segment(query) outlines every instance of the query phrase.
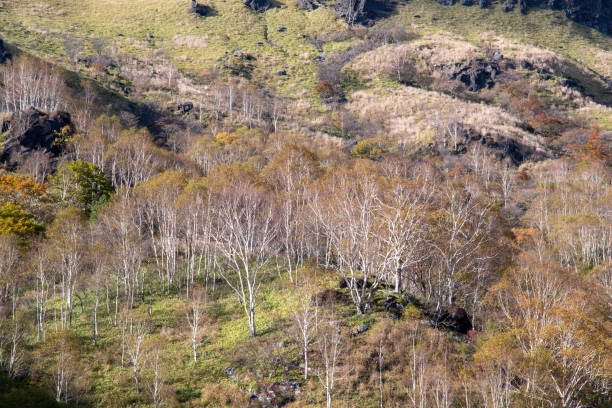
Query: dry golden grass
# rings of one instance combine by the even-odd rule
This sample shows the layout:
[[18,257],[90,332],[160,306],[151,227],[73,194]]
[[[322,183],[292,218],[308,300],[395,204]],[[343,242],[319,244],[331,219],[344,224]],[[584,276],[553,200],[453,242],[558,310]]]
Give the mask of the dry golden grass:
[[482,104],[463,101],[441,93],[424,90],[412,87],[400,87],[392,90],[380,90],[358,91],[351,95],[349,106],[351,110],[365,120],[376,121],[381,124],[381,136],[391,137],[399,143],[410,145],[419,145],[430,142],[436,131],[436,126],[440,123],[444,116],[454,116],[468,127],[487,137],[505,136],[514,138],[527,144],[538,150],[543,150],[543,143],[539,138],[519,128],[520,120],[516,117],[498,107]]
[[410,63],[418,60],[417,70],[431,72],[433,65],[446,65],[466,61],[480,55],[478,48],[457,36],[446,32],[439,32],[431,34],[426,34],[418,40],[398,45],[385,45],[360,56],[351,64],[351,68],[357,72],[365,79],[371,80],[377,75],[393,71],[398,57],[403,57]]
[[186,36],[180,35],[176,35],[173,39],[174,44],[181,47],[199,48],[203,49],[208,47],[207,40],[208,36],[206,34],[204,37],[188,35]]
[[596,55],[597,64],[596,62],[597,67],[605,76],[612,77],[612,52],[599,51]]
[[[476,46],[459,36],[445,32],[427,33],[418,40],[398,45],[389,45],[383,46],[362,55],[353,62],[352,68],[361,74],[364,79],[372,79],[375,75],[391,71],[398,55],[406,56],[409,61],[417,61],[417,68],[421,71],[432,72],[434,66],[439,66],[465,62],[475,58],[484,57],[484,49],[498,50],[507,58],[512,60],[517,64],[521,61],[527,61],[537,67],[545,68],[556,72],[567,61],[553,52],[531,45],[522,44],[489,34],[484,34],[480,46]],[[609,53],[603,53],[605,57]]]

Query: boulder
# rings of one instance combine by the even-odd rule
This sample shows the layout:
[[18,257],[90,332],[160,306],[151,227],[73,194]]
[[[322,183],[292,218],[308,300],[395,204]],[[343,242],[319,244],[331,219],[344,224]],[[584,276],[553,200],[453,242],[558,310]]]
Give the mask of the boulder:
[[[364,282],[364,280],[360,278],[356,278],[355,280],[354,278],[354,287],[355,287],[360,289],[364,287],[364,283],[367,288],[371,287],[371,283],[369,282]],[[351,286],[350,284],[353,279],[348,279],[342,278],[339,282],[339,288],[343,289],[348,287]]]
[[301,383],[286,380],[285,381],[259,385],[258,392],[251,395],[249,399],[249,407],[282,407],[294,401],[301,392]]
[[269,0],[243,0],[243,3],[249,8],[257,12],[263,12],[270,8],[271,4]]
[[420,303],[419,299],[415,296],[407,292],[404,292],[402,295],[402,299],[408,304],[413,304],[418,306],[421,304]]
[[397,318],[401,317],[405,309],[403,305],[399,303],[397,303],[397,299],[394,295],[390,295],[386,297],[384,304],[385,309],[393,316],[391,317]]
[[455,331],[462,334],[466,334],[473,328],[471,320],[465,309],[452,305],[436,311],[431,315],[430,322],[435,328],[443,328]]
[[369,329],[369,325],[368,324],[364,324],[359,326],[352,332],[352,336],[356,336],[362,333],[363,333]]
[[487,7],[488,7],[489,3],[489,0],[479,0],[479,7],[483,9]]
[[224,369],[224,371],[227,376],[234,381],[238,381],[238,378],[236,374],[236,369],[233,367],[228,367]]
[[192,0],[190,9],[190,13],[193,13],[202,16],[206,16],[209,12],[209,7],[203,4],[198,3],[197,0]]
[[177,107],[177,111],[181,114],[186,114],[190,112],[194,108],[194,104],[192,102],[188,101],[178,105]]
[[341,294],[339,291],[331,289],[327,289],[320,291],[313,295],[311,299],[311,306],[321,306],[334,304],[340,298]]
[[9,52],[5,49],[3,40],[1,38],[0,40],[0,64],[6,62],[7,60],[11,58],[11,56]]
[[297,8],[308,11],[312,11],[319,7],[311,0],[297,0],[296,4]]
[[[68,127],[68,136],[74,131],[70,115],[65,112],[58,112],[50,115],[33,108],[29,108],[26,112],[22,112],[14,116],[10,123],[10,129],[0,154],[0,163],[4,163],[10,168],[16,167],[18,163],[34,151],[42,151],[51,155],[51,157],[56,157],[62,152],[62,145],[58,141],[58,136],[61,131]],[[3,127],[7,126],[6,122]]]

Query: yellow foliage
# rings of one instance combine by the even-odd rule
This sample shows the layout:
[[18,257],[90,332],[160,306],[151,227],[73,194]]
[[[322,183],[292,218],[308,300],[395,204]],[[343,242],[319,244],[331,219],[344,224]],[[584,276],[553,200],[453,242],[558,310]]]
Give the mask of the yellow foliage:
[[390,142],[383,140],[385,139],[375,137],[362,140],[355,145],[351,151],[351,157],[356,158],[373,158],[389,151],[391,147]]
[[2,201],[17,200],[26,200],[35,197],[41,196],[44,192],[44,185],[35,181],[33,178],[19,174],[5,173],[0,175],[0,198]]
[[25,236],[33,234],[40,230],[40,226],[35,221],[33,217],[25,212],[22,207],[14,203],[5,203],[0,205],[0,236],[5,234],[10,235],[12,234],[20,236]]
[[230,145],[238,139],[238,135],[235,133],[221,132],[215,136],[215,142],[220,146],[226,146]]

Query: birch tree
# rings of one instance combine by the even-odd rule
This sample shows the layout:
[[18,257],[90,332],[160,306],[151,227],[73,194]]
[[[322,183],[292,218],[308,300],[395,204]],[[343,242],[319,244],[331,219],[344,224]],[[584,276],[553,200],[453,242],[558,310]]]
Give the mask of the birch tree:
[[73,304],[75,291],[79,279],[79,275],[83,272],[86,262],[85,262],[87,243],[83,238],[87,236],[84,222],[79,211],[75,209],[70,209],[59,213],[49,232],[50,240],[52,244],[49,248],[51,258],[55,260],[56,269],[58,277],[61,294],[60,311],[60,326],[62,330],[72,327]]
[[190,299],[188,299],[185,313],[187,322],[190,330],[189,334],[194,362],[197,362],[198,355],[197,352],[197,347],[201,340],[202,334],[204,315],[204,309],[206,302],[205,293],[199,288],[194,290]]
[[222,258],[222,264],[221,275],[237,296],[239,302],[243,308],[248,321],[251,337],[256,336],[255,312],[258,296],[266,266],[275,255],[276,249],[277,228],[273,207],[265,194],[248,185],[240,185],[232,187],[225,187],[214,196],[212,217],[215,221],[213,237],[218,251]]
[[318,337],[317,345],[321,360],[317,372],[319,380],[325,393],[326,407],[331,408],[334,395],[336,388],[338,365],[343,348],[342,331],[338,321],[328,317],[323,324],[321,331]]
[[306,295],[301,297],[298,305],[293,314],[293,319],[295,326],[295,335],[303,357],[304,365],[304,380],[308,380],[310,368],[309,363],[309,356],[310,350],[316,340],[319,320],[319,309],[316,305],[312,305],[310,297]]

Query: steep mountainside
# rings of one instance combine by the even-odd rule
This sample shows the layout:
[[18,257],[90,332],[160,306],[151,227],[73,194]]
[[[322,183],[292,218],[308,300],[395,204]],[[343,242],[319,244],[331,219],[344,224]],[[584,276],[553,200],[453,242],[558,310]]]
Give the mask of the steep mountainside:
[[539,0],[0,0],[0,408],[82,407],[153,408],[235,407],[240,408],[379,408],[383,407],[456,408],[612,407],[612,44],[609,1]]
[[[527,13],[530,8],[540,8],[563,11],[568,18],[574,21],[594,28],[606,34],[612,34],[612,3],[608,0],[506,0],[502,7],[506,11],[511,11],[516,5],[523,13]],[[438,0],[439,4],[450,5],[457,3],[467,6],[476,4],[475,0]],[[479,0],[477,3],[482,9],[491,6],[491,0]]]

